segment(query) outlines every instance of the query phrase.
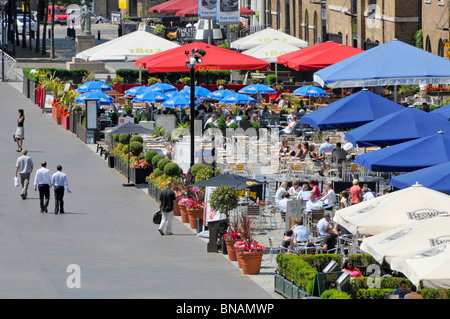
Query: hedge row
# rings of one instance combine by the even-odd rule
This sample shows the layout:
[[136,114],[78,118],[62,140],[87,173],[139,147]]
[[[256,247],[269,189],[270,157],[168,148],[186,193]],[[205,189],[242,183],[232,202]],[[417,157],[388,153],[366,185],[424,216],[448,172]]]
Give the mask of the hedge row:
[[23,68],[23,73],[24,77],[28,79],[33,80],[33,75],[29,73],[32,69],[47,70],[53,73],[55,73],[55,76],[61,79],[61,78],[70,77],[83,77],[89,74],[89,70],[85,69],[75,69],[71,70],[54,68]]
[[[206,79],[207,78],[212,81],[216,79],[223,78],[229,78],[231,71],[200,71],[196,73],[196,79]],[[161,78],[159,79],[168,78],[183,78],[191,76],[189,72],[162,72],[160,73],[152,73],[151,77]],[[116,69],[116,75],[125,78],[139,78],[139,70],[133,69]],[[143,79],[147,79],[150,75],[147,69],[142,69],[141,74]]]

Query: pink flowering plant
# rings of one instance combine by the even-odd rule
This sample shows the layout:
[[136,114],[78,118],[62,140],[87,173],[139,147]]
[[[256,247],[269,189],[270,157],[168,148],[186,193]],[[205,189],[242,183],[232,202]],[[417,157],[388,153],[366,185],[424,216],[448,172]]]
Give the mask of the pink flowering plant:
[[198,202],[195,200],[191,198],[189,198],[186,202],[186,209],[198,209],[203,208],[203,207],[202,203]]
[[226,240],[233,241],[240,240],[242,237],[240,233],[232,230],[229,231],[223,235],[224,239]]
[[252,238],[252,223],[250,218],[245,214],[238,216],[239,224],[239,234],[241,235],[241,239],[236,242],[234,246],[236,252],[252,252],[265,251],[266,247],[262,245]]
[[266,249],[266,247],[262,245],[255,240],[252,240],[249,242],[245,240],[240,240],[242,241],[237,241],[235,244],[235,251],[238,252],[252,252],[265,251]]
[[181,204],[186,204],[188,202],[189,198],[185,197],[182,197],[179,201],[178,203]]

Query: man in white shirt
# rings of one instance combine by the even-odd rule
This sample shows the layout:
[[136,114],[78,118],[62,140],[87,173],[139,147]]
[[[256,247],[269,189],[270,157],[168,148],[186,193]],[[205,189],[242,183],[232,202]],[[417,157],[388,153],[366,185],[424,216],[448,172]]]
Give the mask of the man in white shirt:
[[326,236],[325,227],[328,226],[331,219],[331,214],[329,213],[325,213],[323,218],[319,220],[319,221],[317,224],[317,229],[320,237],[321,236]]
[[278,206],[279,210],[284,213],[286,212],[287,208],[287,202],[290,201],[290,196],[288,192],[286,192],[283,194],[283,198],[279,201]]
[[217,127],[217,119],[215,114],[212,114],[210,118],[205,122],[205,126],[204,127],[205,129],[208,128],[209,123],[213,123],[215,127],[216,125]]
[[51,175],[50,171],[46,168],[47,164],[44,160],[41,164],[41,168],[36,171],[34,183],[34,189],[36,192],[39,188],[40,206],[40,213],[48,213],[47,207],[49,202],[50,194],[50,190],[52,182],[51,181]]
[[279,131],[279,135],[286,134],[292,134],[294,132],[296,125],[296,117],[294,116],[292,116],[290,121],[287,126],[286,126],[281,130]]
[[52,179],[51,181],[54,188],[55,202],[55,208],[54,213],[57,214],[59,213],[64,214],[64,190],[66,189],[68,193],[72,193],[71,192],[68,185],[67,178],[66,174],[62,172],[62,166],[58,164],[57,168],[57,172],[52,175]]
[[310,199],[306,204],[305,212],[310,212],[313,210],[317,210],[322,209],[322,205],[323,205],[322,201],[316,199],[315,193],[314,192],[310,192]]
[[370,200],[375,198],[374,193],[368,188],[367,184],[364,184],[362,189],[363,195],[363,201],[365,201]]
[[330,143],[330,138],[327,136],[324,143],[320,145],[319,150],[319,152],[323,154],[326,153],[330,153],[332,152],[334,148],[333,144]]
[[321,199],[323,201],[324,209],[332,209],[336,203],[336,195],[333,189],[332,188],[331,184],[327,183],[325,186],[325,191]]

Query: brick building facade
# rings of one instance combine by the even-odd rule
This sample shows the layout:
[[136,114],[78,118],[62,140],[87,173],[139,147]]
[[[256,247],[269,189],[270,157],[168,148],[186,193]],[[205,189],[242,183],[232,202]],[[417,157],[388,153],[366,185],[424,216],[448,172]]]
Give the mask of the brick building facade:
[[449,19],[450,17],[450,0],[422,0],[422,21],[423,43],[423,49],[427,51],[443,57],[449,55],[450,50],[446,47],[445,43],[450,41],[449,31],[450,23]]

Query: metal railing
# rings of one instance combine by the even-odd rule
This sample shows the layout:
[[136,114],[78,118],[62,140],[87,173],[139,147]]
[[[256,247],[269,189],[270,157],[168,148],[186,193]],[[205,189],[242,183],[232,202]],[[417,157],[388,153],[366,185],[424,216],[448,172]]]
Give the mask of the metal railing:
[[0,78],[5,81],[16,81],[18,80],[17,69],[17,61],[12,57],[5,52],[0,49],[1,54],[0,57]]

